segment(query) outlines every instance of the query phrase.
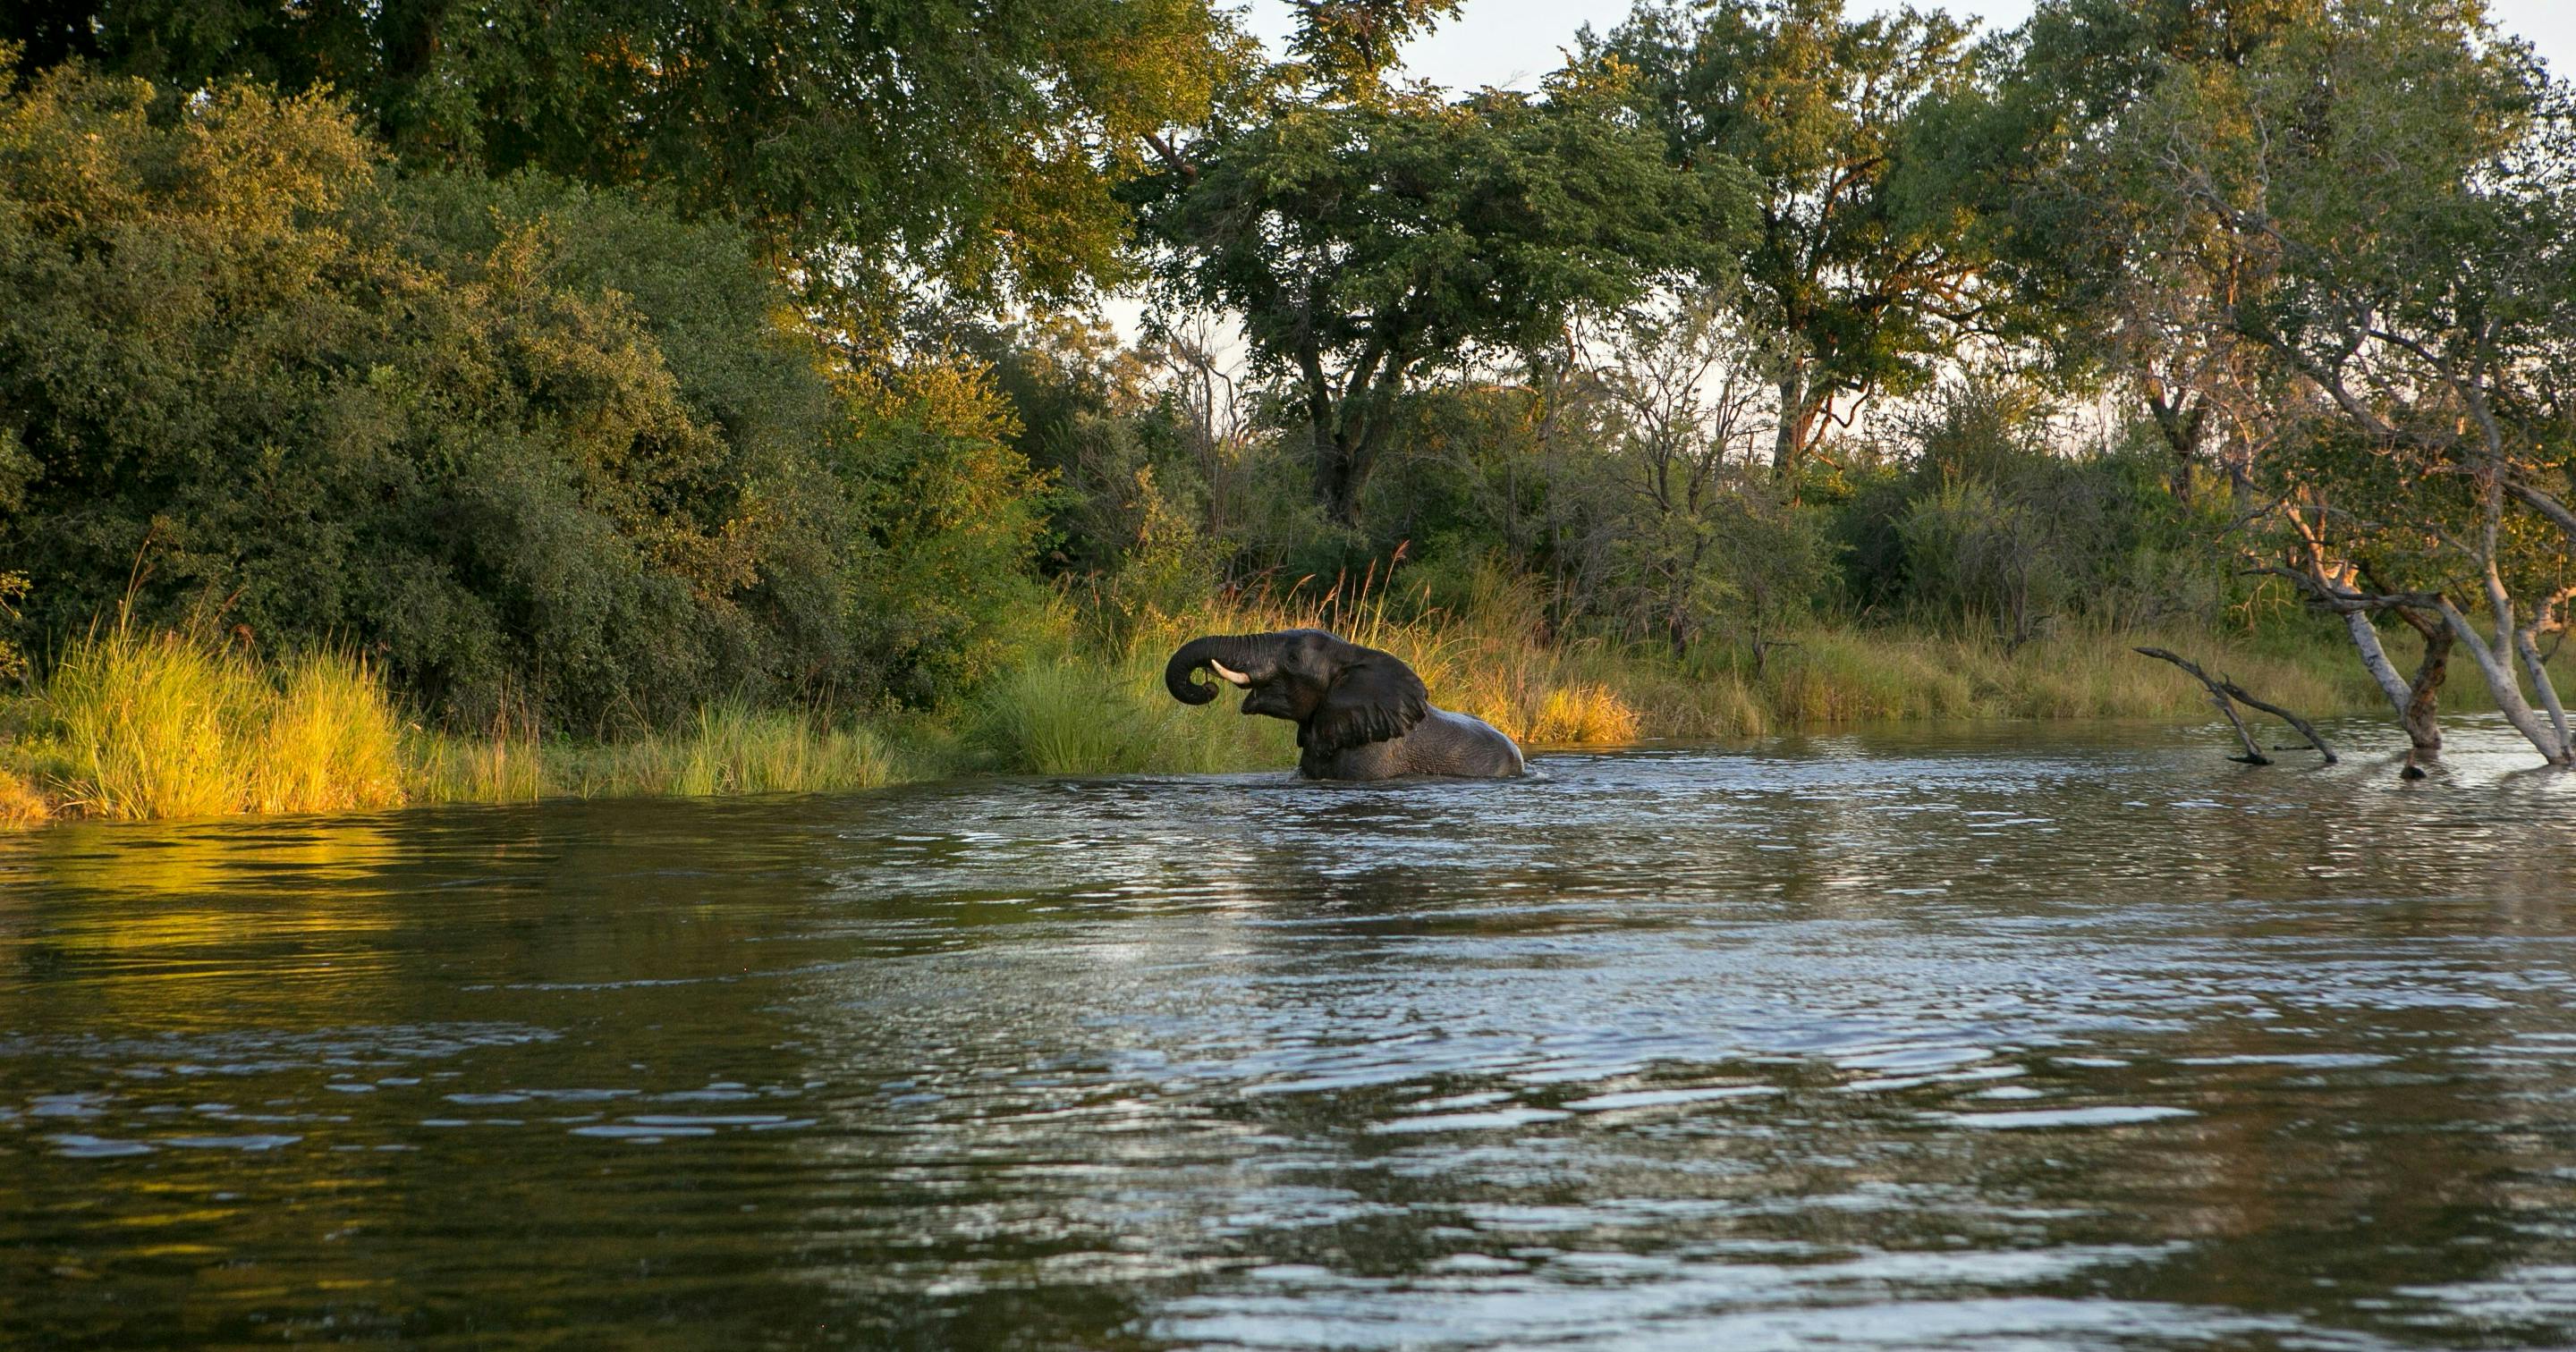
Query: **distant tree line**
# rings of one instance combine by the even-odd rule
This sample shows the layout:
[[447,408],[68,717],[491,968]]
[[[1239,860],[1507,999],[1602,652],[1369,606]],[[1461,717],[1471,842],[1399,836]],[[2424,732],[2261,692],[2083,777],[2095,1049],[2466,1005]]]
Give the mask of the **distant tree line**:
[[[1289,51],[1273,59],[1202,1],[533,5],[521,0],[222,6],[98,0],[9,20],[15,75],[0,116],[0,563],[29,650],[127,599],[153,617],[237,626],[257,643],[356,645],[442,716],[475,721],[518,708],[575,727],[652,722],[706,698],[933,703],[980,680],[1035,628],[1051,581],[1117,617],[1402,559],[1408,598],[1459,607],[1498,583],[1535,595],[1547,630],[1756,665],[1818,621],[1949,625],[2018,647],[2063,626],[2170,624],[2303,606],[2347,636],[2422,749],[2438,747],[2437,690],[2460,653],[2544,757],[2576,754],[2547,666],[2576,595],[2576,410],[2576,127],[2567,87],[2470,7],[2439,0],[2044,0],[2023,26],[1985,35],[1936,12],[1853,18],[1838,0],[1649,1],[1575,50],[1535,93],[1442,93],[1395,79],[1401,44],[1456,11],[1443,0],[1303,0]],[[1114,287],[1154,298],[1146,341],[1128,348],[1085,314]]]

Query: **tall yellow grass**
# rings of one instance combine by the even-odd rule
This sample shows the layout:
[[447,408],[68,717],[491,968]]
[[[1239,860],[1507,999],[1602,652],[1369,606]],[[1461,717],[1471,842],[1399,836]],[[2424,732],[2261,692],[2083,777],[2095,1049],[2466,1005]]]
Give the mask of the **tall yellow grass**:
[[556,758],[555,790],[580,796],[702,796],[868,789],[913,777],[883,735],[863,726],[833,726],[792,711],[756,710],[735,701],[702,708],[694,720],[678,729],[595,748],[568,747]]
[[291,661],[264,700],[265,724],[254,743],[242,747],[249,810],[270,813],[362,809],[395,803],[403,797],[399,722],[387,692],[362,663],[336,654],[310,654]]
[[2206,714],[2205,696],[2194,682],[2132,651],[2138,643],[2161,644],[2197,652],[2204,664],[2232,672],[2247,687],[2277,703],[2320,714],[2367,710],[2378,695],[2349,653],[2326,641],[2278,649],[2207,631],[2172,635],[2079,630],[2008,650],[1990,638],[1820,630],[1775,653],[1758,683],[1768,708],[1781,723],[1794,725],[1943,718],[2176,718]]
[[57,797],[84,815],[118,818],[192,817],[244,812],[305,812],[377,807],[400,801],[398,725],[381,685],[361,662],[343,655],[317,654],[296,659],[272,675],[235,651],[177,634],[139,634],[121,627],[81,638],[63,655],[36,702],[36,719]]
[[43,824],[54,815],[53,805],[30,779],[12,770],[0,768],[0,829],[22,829]]
[[[1647,738],[1744,738],[1798,726],[1941,718],[2207,718],[2203,693],[2189,678],[2130,651],[2142,641],[2177,649],[2273,701],[2315,716],[2385,708],[2339,636],[2069,632],[2009,651],[1990,639],[1896,630],[1816,629],[1773,646],[1758,669],[1748,650],[1715,642],[1677,663],[1665,649],[1543,640],[1540,608],[1526,591],[1484,580],[1459,614],[1415,603],[1402,614],[1373,579],[1209,603],[1177,615],[1149,609],[1113,624],[1065,609],[1051,645],[990,681],[962,707],[874,727],[720,702],[678,728],[606,745],[540,737],[520,726],[472,737],[405,726],[380,680],[359,660],[317,653],[266,667],[231,649],[178,635],[99,631],[71,645],[37,694],[0,710],[0,825],[28,825],[62,814],[125,818],[369,809],[397,802],[517,802],[555,796],[653,796],[854,790],[961,769],[1049,774],[1180,773],[1287,768],[1296,759],[1293,728],[1275,719],[1238,717],[1230,700],[1194,707],[1174,702],[1161,685],[1164,659],[1198,635],[1315,626],[1399,655],[1423,676],[1437,704],[1484,718],[1532,748],[1612,745]],[[2486,708],[2482,683],[2458,677],[2443,691],[2446,712]]]
[[144,634],[121,626],[77,639],[59,659],[44,686],[0,727],[0,826],[29,826],[59,815],[122,819],[361,810],[405,802],[512,802],[551,796],[689,796],[872,788],[920,774],[884,734],[866,727],[828,725],[797,713],[718,703],[677,729],[611,744],[540,739],[516,727],[473,738],[406,727],[384,685],[362,662],[342,654],[310,654],[267,667],[223,645],[172,633]]

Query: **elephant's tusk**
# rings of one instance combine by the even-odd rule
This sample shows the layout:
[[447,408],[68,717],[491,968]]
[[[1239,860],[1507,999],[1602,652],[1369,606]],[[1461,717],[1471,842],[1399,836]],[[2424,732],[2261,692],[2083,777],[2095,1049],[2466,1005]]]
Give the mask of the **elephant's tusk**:
[[1246,675],[1231,669],[1219,662],[1211,660],[1209,664],[1210,669],[1222,680],[1239,687],[1248,687],[1252,680]]

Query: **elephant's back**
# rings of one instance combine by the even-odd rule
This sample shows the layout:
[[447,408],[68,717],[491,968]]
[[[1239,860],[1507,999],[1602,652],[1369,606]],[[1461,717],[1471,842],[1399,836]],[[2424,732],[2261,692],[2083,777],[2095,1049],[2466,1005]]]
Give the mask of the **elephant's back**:
[[1404,740],[1414,744],[1415,773],[1496,777],[1516,777],[1525,771],[1525,759],[1519,747],[1508,736],[1478,717],[1434,707]]

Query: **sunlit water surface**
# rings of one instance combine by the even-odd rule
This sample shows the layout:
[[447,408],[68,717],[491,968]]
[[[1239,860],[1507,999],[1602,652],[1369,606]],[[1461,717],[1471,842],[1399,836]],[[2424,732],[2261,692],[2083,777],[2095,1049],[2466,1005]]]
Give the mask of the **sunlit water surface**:
[[[339,1338],[472,1347],[2454,1347],[2576,1343],[2576,785],[2479,725],[2433,781],[2401,785],[2385,752],[2248,770],[2210,730],[2022,725],[1541,758],[1533,783],[1313,786],[1280,776],[973,782],[844,797],[586,804],[52,831],[0,841],[0,1343],[218,1347]],[[2344,740],[2385,748],[2378,724],[2348,724]]]

